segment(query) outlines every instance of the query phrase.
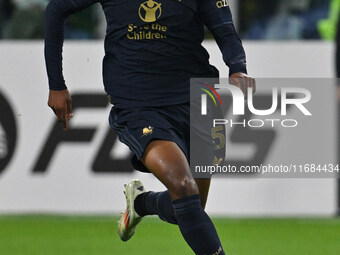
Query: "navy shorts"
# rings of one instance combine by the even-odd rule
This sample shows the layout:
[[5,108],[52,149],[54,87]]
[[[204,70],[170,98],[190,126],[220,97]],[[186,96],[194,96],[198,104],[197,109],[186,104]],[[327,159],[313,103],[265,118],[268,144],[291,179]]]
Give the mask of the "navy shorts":
[[213,162],[214,158],[214,142],[211,136],[211,127],[209,126],[212,122],[205,119],[194,120],[200,122],[198,125],[191,125],[195,127],[205,125],[205,127],[197,129],[190,127],[190,102],[183,104],[159,107],[143,108],[121,109],[113,106],[111,110],[109,119],[110,125],[118,135],[120,141],[127,145],[134,154],[132,158],[132,164],[135,169],[144,172],[150,172],[140,160],[146,148],[151,141],[156,140],[165,140],[175,142],[183,152],[190,165],[190,138],[195,140],[195,147],[191,152],[196,154],[194,158],[208,162]]
[[181,149],[187,158],[189,158],[190,120],[189,116],[190,110],[190,105],[189,104],[184,104],[162,107],[123,109],[112,107],[109,118],[110,126],[112,127],[119,137],[120,141],[127,145],[134,154],[132,161],[133,167],[137,170],[144,172],[149,172],[147,168],[140,162],[140,160],[148,144],[153,140],[166,140],[175,142]]

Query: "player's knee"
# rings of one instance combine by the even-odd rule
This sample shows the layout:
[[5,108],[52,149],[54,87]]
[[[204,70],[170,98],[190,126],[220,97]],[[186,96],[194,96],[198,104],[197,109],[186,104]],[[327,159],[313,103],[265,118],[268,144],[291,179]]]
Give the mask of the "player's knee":
[[177,199],[193,195],[199,194],[199,191],[196,183],[194,179],[193,178],[185,177],[175,182],[172,189],[170,190],[169,191],[173,199]]

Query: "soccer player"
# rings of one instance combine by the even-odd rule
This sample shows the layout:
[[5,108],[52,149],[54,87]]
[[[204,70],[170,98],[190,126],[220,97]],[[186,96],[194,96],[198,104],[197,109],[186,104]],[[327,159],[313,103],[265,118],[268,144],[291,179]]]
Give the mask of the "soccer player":
[[221,255],[225,254],[214,225],[204,210],[211,179],[193,179],[188,163],[189,151],[189,83],[191,77],[219,77],[217,69],[209,64],[209,55],[201,44],[204,37],[204,24],[211,31],[221,50],[231,78],[235,79],[236,85],[245,87],[254,85],[254,80],[247,75],[245,54],[240,40],[235,30],[227,0],[64,0],[51,0],[46,10],[45,56],[50,90],[48,103],[67,131],[67,122],[72,116],[71,97],[66,87],[62,72],[62,51],[64,22],[68,16],[97,2],[101,4],[107,20],[107,32],[105,40],[105,56],[103,62],[103,76],[105,91],[110,97],[113,105],[110,115],[110,125],[116,132],[122,142],[128,145],[134,155],[132,162],[136,170],[152,172],[168,189],[163,192],[146,192],[141,182],[137,180],[130,182],[125,188],[127,210],[123,214],[118,227],[120,238],[124,241],[129,240],[134,233],[137,225],[143,216],[157,214],[164,221],[178,225],[185,240],[195,253],[201,255]]

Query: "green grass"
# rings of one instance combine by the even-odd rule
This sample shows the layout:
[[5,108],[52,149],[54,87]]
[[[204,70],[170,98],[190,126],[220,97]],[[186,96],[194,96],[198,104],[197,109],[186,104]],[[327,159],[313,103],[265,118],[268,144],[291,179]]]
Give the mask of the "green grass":
[[[143,221],[134,237],[128,243],[121,242],[117,234],[116,218],[102,217],[36,216],[0,216],[0,255],[117,255],[178,255],[193,254],[183,240],[177,226],[164,223],[156,218],[148,218]],[[340,219],[231,219],[217,218],[213,220],[215,224],[228,255],[310,255],[340,255]]]

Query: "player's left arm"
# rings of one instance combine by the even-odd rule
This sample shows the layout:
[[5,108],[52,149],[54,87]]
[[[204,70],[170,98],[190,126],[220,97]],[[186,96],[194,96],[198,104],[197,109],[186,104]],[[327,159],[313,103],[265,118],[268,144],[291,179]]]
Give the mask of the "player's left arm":
[[245,95],[247,94],[247,88],[252,87],[254,93],[256,88],[255,79],[251,78],[247,73],[246,55],[240,38],[234,26],[231,11],[227,0],[199,0],[199,10],[200,16],[203,22],[212,33],[222,53],[224,62],[229,68],[230,83],[241,88]]

